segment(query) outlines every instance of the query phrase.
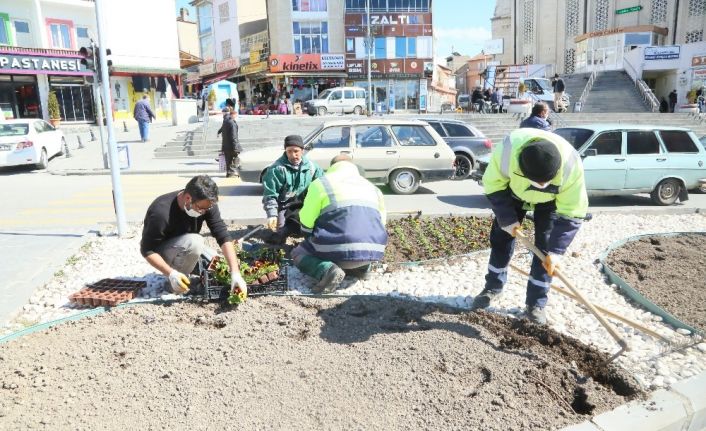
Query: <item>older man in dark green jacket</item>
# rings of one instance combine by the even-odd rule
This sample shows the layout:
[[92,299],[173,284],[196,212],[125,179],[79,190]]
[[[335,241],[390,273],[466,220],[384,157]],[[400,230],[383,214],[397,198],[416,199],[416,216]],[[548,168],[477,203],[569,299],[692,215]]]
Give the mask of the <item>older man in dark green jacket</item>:
[[316,179],[323,176],[324,172],[317,164],[309,160],[304,154],[304,144],[300,135],[290,135],[285,138],[284,145],[284,154],[269,167],[263,178],[264,189],[262,202],[267,218],[267,224],[270,229],[277,231],[277,240],[282,241],[292,234],[299,234],[301,228],[298,215],[303,203],[309,185]]

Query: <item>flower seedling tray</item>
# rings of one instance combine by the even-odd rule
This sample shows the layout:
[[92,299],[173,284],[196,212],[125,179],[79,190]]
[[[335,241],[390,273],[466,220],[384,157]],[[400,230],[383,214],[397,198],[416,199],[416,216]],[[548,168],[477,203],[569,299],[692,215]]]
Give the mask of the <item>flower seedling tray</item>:
[[137,280],[127,280],[106,278],[86,286],[89,287],[100,290],[106,290],[110,289],[119,290],[132,290],[136,292],[145,287],[146,287],[146,282]]
[[113,307],[121,303],[129,301],[137,296],[137,292],[146,286],[146,282],[142,281],[113,279],[107,278],[88,285],[79,291],[69,296],[70,301],[77,304],[94,307],[103,306]]

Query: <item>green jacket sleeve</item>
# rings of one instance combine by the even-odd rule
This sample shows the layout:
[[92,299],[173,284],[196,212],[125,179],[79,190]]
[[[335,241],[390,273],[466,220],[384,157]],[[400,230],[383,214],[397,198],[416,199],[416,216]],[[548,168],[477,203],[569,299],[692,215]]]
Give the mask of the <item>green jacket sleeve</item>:
[[285,183],[284,170],[276,166],[271,166],[267,170],[263,179],[263,200],[262,198],[263,208],[266,213],[267,217],[276,217],[278,212],[278,200],[280,191]]
[[328,199],[320,180],[315,180],[309,187],[308,192],[306,196],[302,207],[299,213],[300,222],[302,226],[302,230],[310,232],[313,228],[315,223],[319,216],[321,211],[328,202],[323,202]]

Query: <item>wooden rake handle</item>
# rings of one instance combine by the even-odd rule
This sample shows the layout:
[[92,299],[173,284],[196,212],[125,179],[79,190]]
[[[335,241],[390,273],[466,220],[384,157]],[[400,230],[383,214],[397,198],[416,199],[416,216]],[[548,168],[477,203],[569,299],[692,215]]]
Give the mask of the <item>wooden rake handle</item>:
[[[553,274],[561,280],[564,284],[576,297],[579,302],[586,307],[589,311],[609,333],[621,348],[621,351],[629,351],[629,347],[626,342],[617,332],[613,327],[599,312],[592,303],[587,300],[577,288],[562,274],[560,270],[556,269]],[[529,239],[521,230],[517,229],[516,232],[516,238],[518,238],[523,245],[544,262],[547,256],[529,240]]]

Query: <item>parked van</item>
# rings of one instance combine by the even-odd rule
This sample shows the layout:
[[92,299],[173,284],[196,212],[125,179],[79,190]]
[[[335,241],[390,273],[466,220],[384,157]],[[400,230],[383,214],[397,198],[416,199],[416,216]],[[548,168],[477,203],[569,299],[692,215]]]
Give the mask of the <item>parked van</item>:
[[329,112],[332,113],[347,113],[362,114],[366,105],[366,89],[355,87],[334,87],[326,90],[319,94],[317,98],[307,101],[304,106],[306,111],[309,115],[324,115]]
[[[534,77],[532,78],[524,78],[522,81],[525,85],[528,92],[532,94],[534,99],[547,103],[550,109],[556,111],[554,104],[554,94],[551,80],[546,78],[538,78]],[[570,106],[569,96],[565,91],[563,98],[564,106],[566,107]]]

